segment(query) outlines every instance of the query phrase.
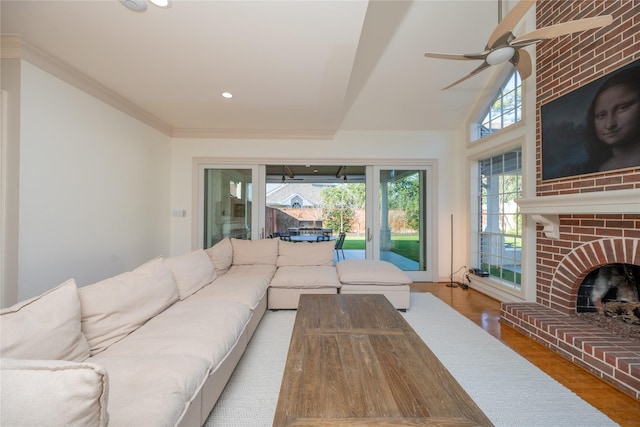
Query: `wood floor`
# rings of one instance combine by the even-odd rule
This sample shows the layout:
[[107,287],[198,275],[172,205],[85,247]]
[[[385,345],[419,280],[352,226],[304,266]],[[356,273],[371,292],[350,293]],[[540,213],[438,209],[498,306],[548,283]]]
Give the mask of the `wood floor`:
[[471,289],[449,288],[443,283],[415,283],[411,285],[412,292],[429,292],[435,295],[527,359],[542,370],[593,406],[597,408],[623,427],[635,427],[640,426],[640,401],[633,398],[621,392],[590,373],[509,327],[500,323],[500,302]]

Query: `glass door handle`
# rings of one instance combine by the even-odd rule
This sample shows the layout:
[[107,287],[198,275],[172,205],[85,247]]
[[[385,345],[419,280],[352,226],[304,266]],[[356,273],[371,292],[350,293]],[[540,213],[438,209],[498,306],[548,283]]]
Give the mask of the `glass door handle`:
[[367,241],[372,241],[372,235],[370,227],[368,227],[367,230]]

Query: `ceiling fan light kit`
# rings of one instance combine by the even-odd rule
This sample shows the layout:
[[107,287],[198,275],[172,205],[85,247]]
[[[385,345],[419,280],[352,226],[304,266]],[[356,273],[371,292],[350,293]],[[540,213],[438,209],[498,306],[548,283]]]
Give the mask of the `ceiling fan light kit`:
[[[425,53],[425,57],[441,59],[462,60],[483,60],[482,64],[465,76],[442,89],[445,90],[454,86],[490,67],[510,62],[515,66],[523,81],[532,74],[532,66],[529,54],[522,48],[548,39],[588,30],[600,28],[613,23],[612,15],[605,15],[571,21],[540,28],[518,37],[513,36],[514,28],[536,2],[528,0],[520,0],[498,24],[490,36],[484,52],[469,54],[453,54],[429,52]],[[499,10],[502,0],[498,0]]]
[[497,65],[505,63],[511,60],[515,52],[515,48],[508,46],[504,46],[506,47],[501,47],[491,51],[486,57],[486,62],[490,65]]

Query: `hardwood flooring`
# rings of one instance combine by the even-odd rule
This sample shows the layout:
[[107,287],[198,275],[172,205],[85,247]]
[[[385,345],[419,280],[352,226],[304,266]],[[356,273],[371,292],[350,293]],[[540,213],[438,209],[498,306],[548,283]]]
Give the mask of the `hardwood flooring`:
[[511,328],[500,323],[500,302],[472,289],[452,288],[447,287],[445,283],[414,283],[410,286],[413,292],[430,292],[442,300],[460,313],[480,326],[489,333],[497,338],[593,406],[597,408],[623,427],[635,427],[640,426],[640,401],[633,398],[619,391],[589,372]]

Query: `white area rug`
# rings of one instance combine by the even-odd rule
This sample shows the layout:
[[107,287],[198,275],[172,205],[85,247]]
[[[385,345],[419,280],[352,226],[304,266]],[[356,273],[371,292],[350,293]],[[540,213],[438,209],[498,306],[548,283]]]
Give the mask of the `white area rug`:
[[[593,427],[616,426],[614,422],[499,341],[433,295],[425,293],[411,293],[411,309],[404,315],[413,328],[496,426],[513,427],[565,427],[588,426]],[[271,426],[275,410],[295,315],[295,311],[279,311],[266,313],[230,381],[205,425],[210,426],[256,427]]]

